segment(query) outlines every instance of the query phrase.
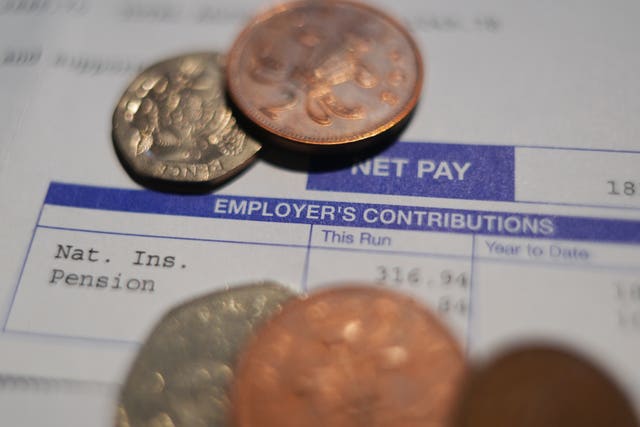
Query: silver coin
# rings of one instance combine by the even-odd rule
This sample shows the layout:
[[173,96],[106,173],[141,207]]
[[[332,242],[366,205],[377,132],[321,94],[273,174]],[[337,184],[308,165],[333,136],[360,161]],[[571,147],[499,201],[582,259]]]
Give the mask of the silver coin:
[[232,288],[207,295],[176,307],[163,317],[142,347],[121,391],[116,422],[116,427],[208,427],[227,426],[227,387],[233,377],[233,370],[236,356],[255,327],[280,308],[282,303],[295,296],[290,290],[274,283],[265,282],[253,285]]
[[249,137],[239,128],[226,102],[224,90],[223,56],[215,53],[197,53],[177,57],[154,64],[137,76],[129,86],[118,103],[113,116],[113,139],[121,159],[134,173],[144,177],[176,182],[217,183],[234,175],[244,168],[261,148],[260,144]]

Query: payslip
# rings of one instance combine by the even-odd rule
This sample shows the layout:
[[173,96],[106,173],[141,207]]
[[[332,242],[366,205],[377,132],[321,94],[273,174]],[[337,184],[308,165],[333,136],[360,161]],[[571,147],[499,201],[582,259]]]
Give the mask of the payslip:
[[121,166],[111,140],[111,118],[118,99],[139,70],[162,59],[187,52],[225,52],[248,18],[269,5],[260,1],[104,2],[90,0],[0,1],[0,236],[0,411],[3,423],[22,425],[111,425],[117,392],[140,345],[155,322],[169,307],[214,290],[269,279],[301,293],[340,283],[365,283],[406,293],[426,303],[452,331],[472,362],[482,361],[514,345],[532,341],[570,347],[606,369],[640,409],[640,195],[640,135],[637,50],[639,6],[632,2],[563,4],[533,3],[515,5],[508,1],[493,0],[471,5],[444,1],[376,3],[410,28],[425,60],[425,79],[420,101],[400,140],[381,152],[334,169],[288,163],[264,156],[233,180],[208,194],[182,195],[150,191],[136,184]]

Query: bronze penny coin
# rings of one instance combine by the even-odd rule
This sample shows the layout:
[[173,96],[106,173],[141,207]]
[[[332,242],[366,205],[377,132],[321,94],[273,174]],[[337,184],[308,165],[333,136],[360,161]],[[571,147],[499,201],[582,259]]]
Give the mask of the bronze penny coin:
[[582,358],[566,351],[549,347],[531,347],[517,350],[501,356],[480,369],[472,376],[458,412],[456,427],[511,427],[515,426],[532,427],[639,427],[630,402],[606,374]]
[[262,146],[247,136],[237,125],[234,117],[226,102],[224,86],[224,61],[221,55],[214,53],[195,53],[172,58],[155,64],[145,70],[132,81],[118,103],[113,116],[113,130],[114,144],[121,159],[129,169],[142,178],[181,183],[200,183],[215,184],[231,177],[243,169],[254,157]]
[[304,299],[285,303],[280,311],[259,328],[240,357],[231,391],[231,414],[234,425],[240,427],[289,427],[312,426],[350,427],[394,427],[447,426],[466,369],[464,357],[454,338],[427,309],[409,297],[378,288],[359,286],[346,286],[317,292]]
[[417,45],[405,28],[383,12],[360,3],[340,0],[312,1],[284,3],[256,17],[238,37],[229,54],[227,66],[227,78],[230,95],[237,107],[257,126],[286,140],[313,146],[338,145],[364,140],[388,130],[406,118],[416,104],[421,92],[423,77],[422,61]]

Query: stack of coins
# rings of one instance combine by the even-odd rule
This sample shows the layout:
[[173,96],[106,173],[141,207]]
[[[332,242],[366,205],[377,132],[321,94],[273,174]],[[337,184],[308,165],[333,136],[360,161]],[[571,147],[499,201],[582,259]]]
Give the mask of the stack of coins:
[[162,426],[265,427],[333,426],[338,427],[490,427],[514,426],[543,427],[639,427],[638,420],[629,401],[611,379],[591,362],[567,350],[537,345],[512,350],[478,367],[470,367],[454,337],[429,309],[409,297],[374,285],[341,284],[300,297],[278,284],[266,283],[234,288],[204,296],[171,310],[159,323],[139,353],[121,393],[116,427]]
[[279,5],[253,19],[236,40],[225,60],[220,53],[188,54],[152,65],[133,80],[118,103],[113,116],[113,139],[119,158],[132,177],[143,184],[166,182],[180,185],[217,184],[241,172],[266,142],[284,144],[287,149],[328,153],[347,147],[362,149],[401,128],[416,105],[422,88],[423,74],[422,60],[415,42],[403,26],[383,12],[360,3],[340,0],[320,1],[307,0]]

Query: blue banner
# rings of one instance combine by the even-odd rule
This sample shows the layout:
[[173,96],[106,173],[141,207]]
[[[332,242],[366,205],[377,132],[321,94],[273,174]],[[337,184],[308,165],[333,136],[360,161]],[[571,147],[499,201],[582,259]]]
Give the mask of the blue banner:
[[434,208],[422,206],[403,206],[383,204],[339,202],[335,201],[220,195],[173,195],[144,190],[132,190],[57,183],[51,183],[45,200],[45,204],[73,207],[117,211],[243,220],[375,228],[459,233],[592,241],[640,243],[640,221],[561,216],[521,213]]
[[403,195],[446,198],[503,201],[514,201],[514,147],[503,146],[400,142],[393,145],[378,155],[342,170],[309,173],[306,189],[315,190],[366,193]]

